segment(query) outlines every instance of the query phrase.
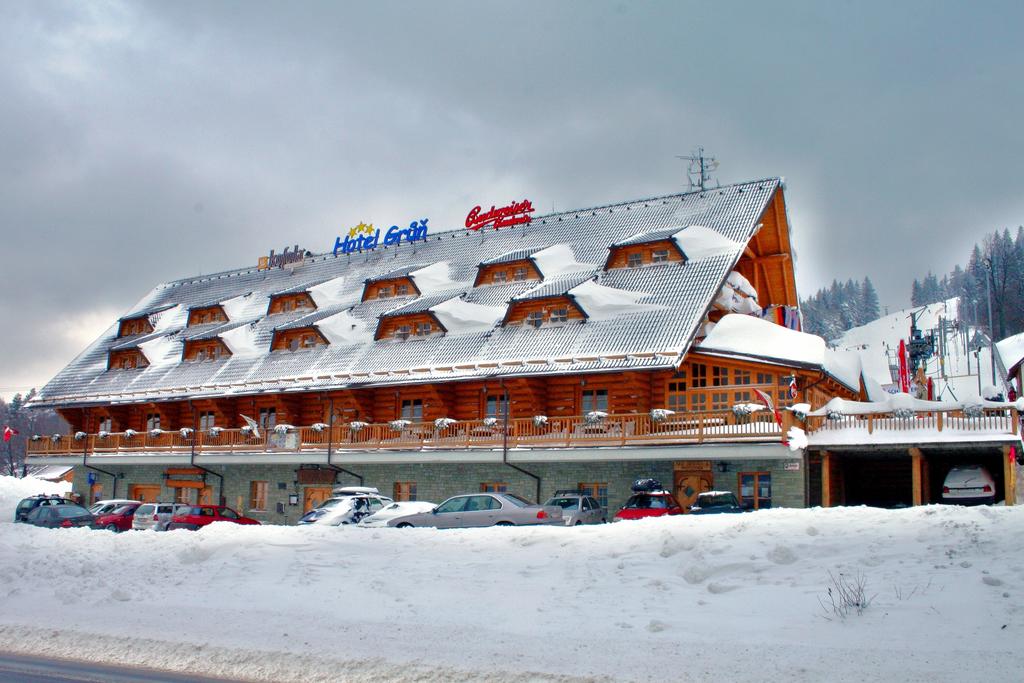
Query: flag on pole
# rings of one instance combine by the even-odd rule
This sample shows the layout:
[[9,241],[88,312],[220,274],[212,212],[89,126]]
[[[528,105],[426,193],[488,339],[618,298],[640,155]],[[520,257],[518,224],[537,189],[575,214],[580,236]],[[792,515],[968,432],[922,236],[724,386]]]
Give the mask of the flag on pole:
[[910,378],[909,363],[905,341],[901,339],[898,348],[898,363],[899,385],[901,393],[910,393]]
[[[776,422],[782,433],[783,427],[780,414],[774,405],[770,397],[764,392],[758,389],[754,389],[754,391],[765,405],[773,412]],[[789,445],[784,432],[782,435],[782,445]]]
[[11,438],[19,433],[16,429],[13,428],[8,425],[4,427],[3,434],[3,442],[10,442]]
[[257,422],[251,418],[241,413],[240,415],[246,423],[252,430],[253,434],[256,438],[260,438],[259,426]]

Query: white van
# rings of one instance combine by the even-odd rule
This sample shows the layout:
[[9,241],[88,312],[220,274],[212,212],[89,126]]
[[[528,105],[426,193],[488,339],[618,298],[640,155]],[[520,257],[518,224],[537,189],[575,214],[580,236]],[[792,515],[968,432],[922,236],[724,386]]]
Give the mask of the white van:
[[148,530],[165,531],[176,513],[180,510],[187,510],[190,506],[186,504],[170,503],[146,503],[138,507],[133,518],[132,526],[133,530]]

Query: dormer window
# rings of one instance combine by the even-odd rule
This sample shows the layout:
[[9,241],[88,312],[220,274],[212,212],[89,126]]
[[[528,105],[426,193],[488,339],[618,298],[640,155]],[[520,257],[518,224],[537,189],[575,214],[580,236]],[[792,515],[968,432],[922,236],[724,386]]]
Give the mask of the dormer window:
[[118,337],[124,337],[142,334],[148,334],[153,332],[153,328],[149,321],[148,316],[143,316],[134,318],[121,320]]
[[549,326],[560,326],[575,321],[584,321],[587,317],[585,313],[576,302],[574,298],[568,295],[556,295],[531,299],[513,300],[502,323],[503,326],[522,325],[528,327],[539,328]]
[[651,264],[674,262],[685,262],[686,258],[679,246],[673,239],[660,237],[649,241],[639,241],[631,240],[611,246],[605,265],[605,269],[628,268],[636,268]]
[[525,281],[528,276],[528,270],[525,266],[515,267],[514,275],[513,277],[514,281]]
[[207,339],[205,340],[196,340],[186,342],[183,354],[184,361],[193,362],[215,361],[231,355],[230,351],[220,339]]
[[553,324],[557,324],[566,323],[568,320],[568,309],[563,307],[564,308],[558,308],[552,309],[550,313],[549,322]]
[[507,270],[495,270],[492,275],[492,283],[499,284],[507,282]]
[[313,327],[301,327],[292,329],[275,331],[271,349],[275,351],[296,351],[314,348],[328,344],[327,340]]
[[432,324],[429,322],[420,322],[415,324],[415,334],[418,336],[426,336],[432,333]]
[[433,313],[428,310],[413,313],[386,315],[381,317],[375,335],[376,340],[389,339],[400,340],[419,339],[444,333],[447,331]]
[[395,296],[407,296],[409,293],[409,286],[403,283],[396,285],[395,290]]
[[406,275],[399,277],[386,277],[376,280],[366,280],[364,287],[362,301],[419,295],[419,291],[412,279]]
[[404,340],[408,339],[411,335],[411,331],[412,329],[410,325],[400,325],[395,329],[394,336],[397,339]]
[[651,257],[652,263],[661,263],[668,262],[669,258],[669,251],[666,249],[657,249],[651,251]]
[[393,296],[392,292],[392,288],[389,286],[379,287],[378,294],[378,298],[382,299],[389,298]]
[[317,306],[313,300],[307,292],[297,292],[299,293],[280,294],[272,297],[268,308],[268,315],[297,311],[316,310]]
[[542,311],[530,311],[525,318],[525,324],[538,328],[542,326],[544,322],[544,315]]
[[214,323],[227,322],[228,318],[222,308],[218,305],[211,306],[193,309],[189,311],[188,326],[193,326]]
[[507,257],[500,257],[495,260],[483,262],[478,267],[478,271],[474,283],[475,287],[483,285],[499,285],[514,281],[542,280],[543,276],[535,263],[528,255],[516,252],[511,260]]
[[147,367],[149,363],[140,349],[136,348],[129,349],[113,350],[109,353],[108,364],[108,369],[115,369],[126,370]]
[[627,263],[627,267],[632,268],[637,268],[643,266],[643,254],[638,252],[628,254]]

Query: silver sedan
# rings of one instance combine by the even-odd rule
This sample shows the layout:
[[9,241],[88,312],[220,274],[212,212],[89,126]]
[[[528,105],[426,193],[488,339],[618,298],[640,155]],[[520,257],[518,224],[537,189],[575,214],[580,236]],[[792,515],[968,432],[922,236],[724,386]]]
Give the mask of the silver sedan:
[[397,517],[388,521],[387,526],[403,528],[414,527],[461,528],[550,524],[563,524],[561,507],[555,506],[543,506],[532,503],[514,494],[506,493],[481,493],[456,496],[448,499],[430,511]]

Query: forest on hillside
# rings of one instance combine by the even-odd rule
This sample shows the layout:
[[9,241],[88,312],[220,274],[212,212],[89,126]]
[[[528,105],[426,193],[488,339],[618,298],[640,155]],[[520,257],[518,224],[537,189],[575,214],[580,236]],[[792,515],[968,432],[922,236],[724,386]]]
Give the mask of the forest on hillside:
[[[952,271],[942,276],[929,272],[922,278],[913,280],[910,293],[911,307],[918,307],[959,296],[961,320],[985,331],[997,341],[1024,331],[1024,227],[1018,227],[1015,235],[1007,229],[986,235],[981,243],[976,243],[963,266],[958,263]],[[862,281],[833,282],[830,287],[821,289],[809,298],[801,301],[804,331],[832,340],[837,338],[845,331],[880,317],[877,293],[866,276]],[[991,307],[992,330],[989,330],[989,303]]]
[[0,398],[0,432],[9,426],[16,433],[0,443],[0,475],[11,475],[20,474],[25,457],[26,442],[35,434],[50,436],[54,434],[67,434],[69,425],[52,409],[27,408],[26,404],[36,395],[34,389],[25,395],[17,394],[8,402]]

